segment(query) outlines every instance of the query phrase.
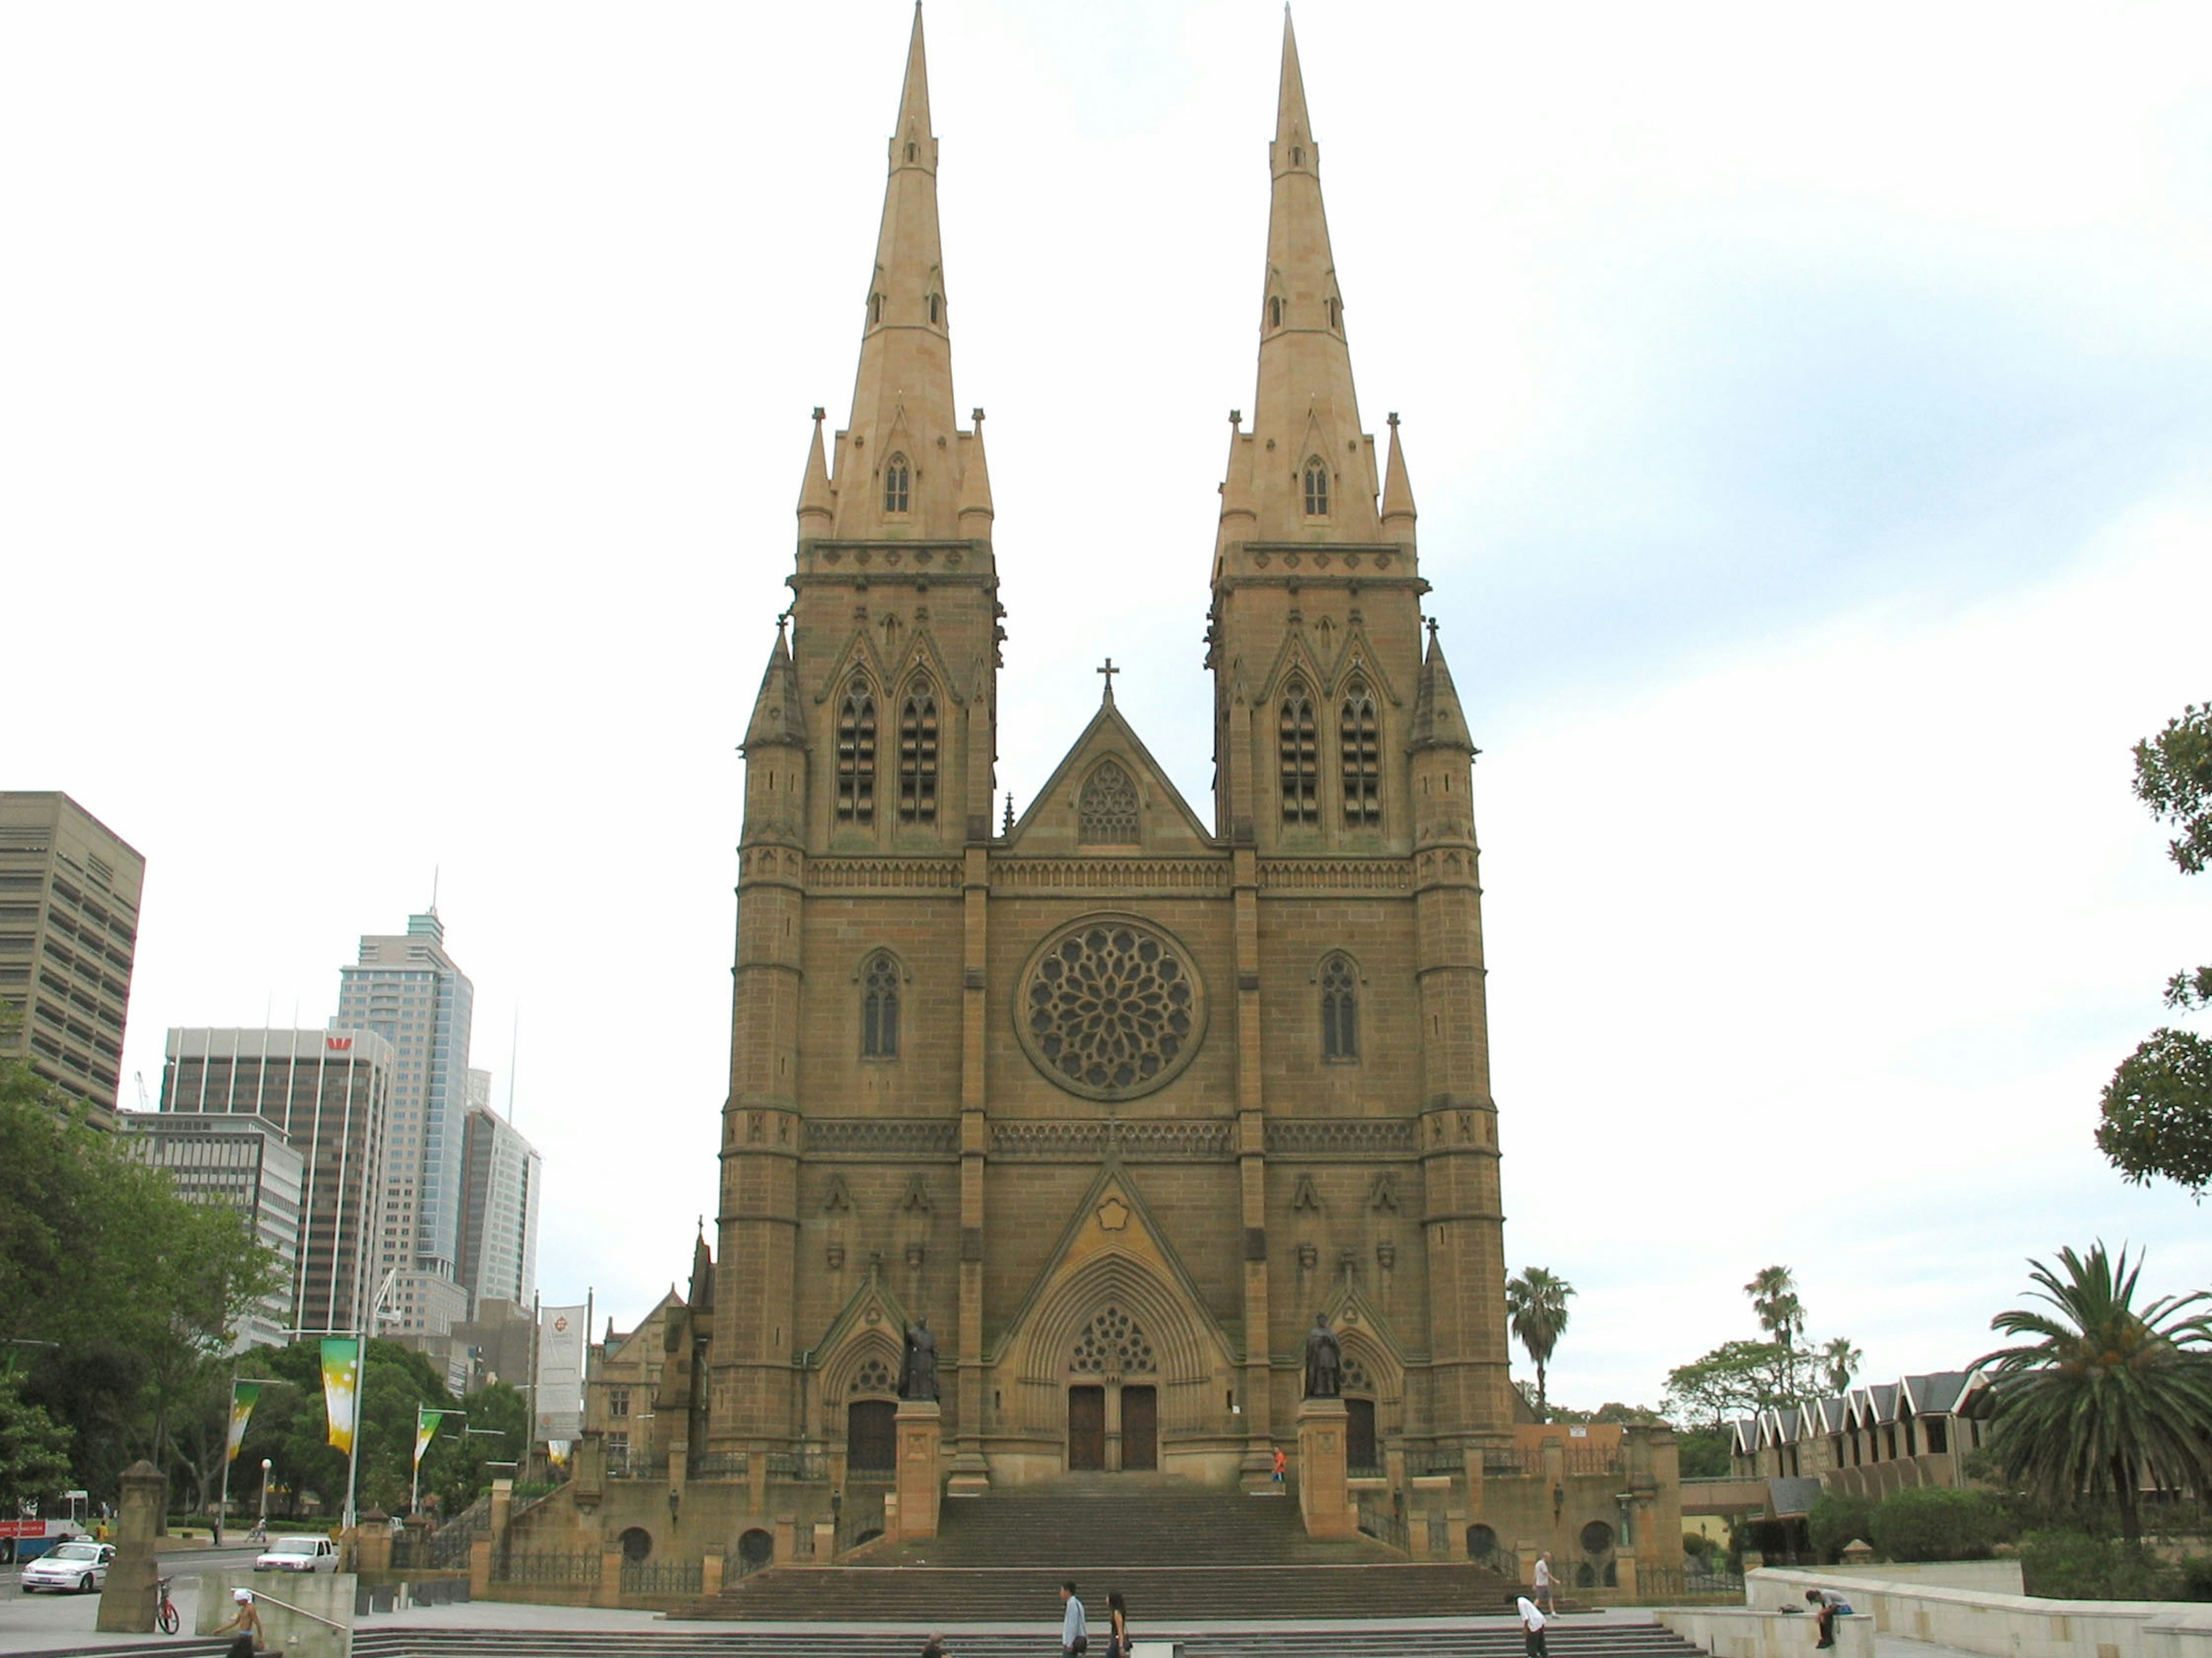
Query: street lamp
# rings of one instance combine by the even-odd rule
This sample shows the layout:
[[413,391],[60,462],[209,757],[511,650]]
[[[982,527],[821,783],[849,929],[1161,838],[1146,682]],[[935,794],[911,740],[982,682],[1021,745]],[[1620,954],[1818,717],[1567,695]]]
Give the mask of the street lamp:
[[272,1464],[272,1459],[265,1457],[261,1461],[262,1479],[258,1527],[264,1542],[266,1539],[266,1524],[270,1479]]

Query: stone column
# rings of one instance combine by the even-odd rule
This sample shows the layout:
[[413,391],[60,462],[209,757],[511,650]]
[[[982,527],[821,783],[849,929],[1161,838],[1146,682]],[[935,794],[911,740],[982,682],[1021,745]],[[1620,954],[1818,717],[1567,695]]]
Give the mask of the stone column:
[[1309,1537],[1342,1538],[1355,1535],[1358,1527],[1348,1491],[1346,1410],[1342,1400],[1308,1398],[1302,1402],[1297,1415],[1298,1452],[1297,1470],[1301,1514]]
[[896,1415],[896,1485],[898,1516],[897,1534],[902,1540],[933,1538],[937,1534],[940,1486],[939,1467],[941,1436],[941,1411],[937,1400],[904,1400],[898,1404]]
[[167,1479],[149,1463],[143,1460],[133,1464],[120,1478],[121,1494],[116,1537],[116,1554],[109,1567],[98,1609],[95,1628],[101,1632],[151,1633],[155,1627],[158,1575],[155,1546],[156,1535],[166,1513]]

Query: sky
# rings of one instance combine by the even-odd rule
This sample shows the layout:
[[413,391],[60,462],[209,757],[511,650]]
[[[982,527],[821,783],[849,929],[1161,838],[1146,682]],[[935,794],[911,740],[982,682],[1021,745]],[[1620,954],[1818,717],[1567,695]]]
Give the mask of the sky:
[[[2130,748],[2212,685],[2212,15],[2200,6],[1304,3],[1296,19],[1365,426],[1400,411],[1435,614],[1481,752],[1475,775],[1510,1266],[1544,1265],[1578,1289],[1550,1375],[1554,1400],[1656,1403],[1668,1370],[1754,1327],[1740,1285],[1770,1262],[1795,1269],[1814,1338],[1849,1334],[1875,1380],[1972,1359],[2038,1258],[2100,1238],[2147,1248],[2154,1293],[2212,1284],[2212,1225],[2182,1192],[2126,1187],[2092,1145],[2100,1087],[2164,1011],[2166,978],[2212,957],[2212,883],[2180,877],[2130,789]],[[326,1022],[361,934],[398,931],[433,895],[477,993],[476,1059],[547,1159],[543,1289],[628,1324],[687,1267],[696,1217],[714,1211],[744,731],[790,569],[811,408],[847,412],[910,10],[898,0],[812,7],[109,5],[0,7],[0,653],[15,698],[0,736],[0,786],[66,789],[149,859],[125,1071],[157,1094],[165,1027]],[[958,407],[988,406],[1007,640],[999,780],[1024,807],[1097,705],[1096,662],[1115,657],[1119,706],[1194,801],[1211,775],[1201,641],[1226,413],[1252,399],[1281,13],[1261,0],[1050,6],[932,0],[926,13]]]

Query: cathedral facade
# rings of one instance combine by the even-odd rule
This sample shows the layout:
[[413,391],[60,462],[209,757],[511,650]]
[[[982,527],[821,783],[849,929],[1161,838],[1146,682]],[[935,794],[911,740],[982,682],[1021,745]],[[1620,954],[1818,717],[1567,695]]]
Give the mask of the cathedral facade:
[[1002,620],[981,410],[958,420],[920,12],[916,12],[848,424],[827,432],[818,409],[799,496],[793,591],[747,729],[731,1054],[715,1235],[668,1360],[687,1371],[688,1455],[711,1467],[833,1460],[842,1482],[887,1466],[903,1330],[925,1319],[938,1345],[945,1445],[956,1495],[1084,1470],[1174,1472],[1219,1485],[1265,1479],[1277,1444],[1291,1444],[1306,1329],[1323,1314],[1341,1339],[1353,1467],[1470,1472],[1511,1441],[1498,1124],[1489,1080],[1469,732],[1423,602],[1413,501],[1395,415],[1381,444],[1362,424],[1296,46],[1285,24],[1251,419],[1231,416],[1207,613],[1216,764],[1210,811],[1186,801],[1115,706],[1112,688],[1018,821],[994,811]]

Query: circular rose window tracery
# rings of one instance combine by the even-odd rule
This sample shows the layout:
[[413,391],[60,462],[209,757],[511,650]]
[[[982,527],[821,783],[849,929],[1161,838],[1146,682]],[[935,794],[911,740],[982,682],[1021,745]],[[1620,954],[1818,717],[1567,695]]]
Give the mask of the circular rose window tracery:
[[1032,957],[1022,981],[1016,1021],[1025,1049],[1040,1069],[1063,1088],[1091,1098],[1116,1100],[1140,1096],[1164,1084],[1189,1061],[1204,1032],[1203,991],[1182,945],[1161,932],[1131,918],[1097,916],[1056,934]]

